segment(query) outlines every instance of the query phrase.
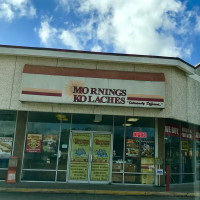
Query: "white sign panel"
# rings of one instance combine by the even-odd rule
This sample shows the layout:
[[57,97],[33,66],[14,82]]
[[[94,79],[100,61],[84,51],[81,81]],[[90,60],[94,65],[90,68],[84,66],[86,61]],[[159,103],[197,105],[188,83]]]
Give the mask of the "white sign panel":
[[21,91],[20,100],[22,101],[41,102],[60,103],[75,104],[96,105],[119,106],[134,107],[157,108],[164,108],[165,104],[164,102],[165,96],[165,81],[151,81],[129,80],[111,79],[99,78],[83,77],[67,76],[45,75],[25,73],[23,75]]
[[163,175],[163,169],[157,169],[156,171],[156,175]]

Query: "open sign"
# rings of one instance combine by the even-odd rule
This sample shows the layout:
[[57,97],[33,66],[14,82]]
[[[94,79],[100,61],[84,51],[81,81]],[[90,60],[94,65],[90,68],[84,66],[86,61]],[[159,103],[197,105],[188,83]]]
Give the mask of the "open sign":
[[136,138],[147,138],[147,132],[133,132],[133,137]]

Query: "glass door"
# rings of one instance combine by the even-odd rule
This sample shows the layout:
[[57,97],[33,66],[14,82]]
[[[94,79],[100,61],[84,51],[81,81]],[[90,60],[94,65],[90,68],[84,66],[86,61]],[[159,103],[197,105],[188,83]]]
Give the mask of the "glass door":
[[72,132],[71,137],[70,156],[69,171],[68,178],[69,182],[83,182],[92,183],[96,182],[107,183],[110,181],[110,175],[111,141],[111,133],[98,133],[88,132],[82,131],[84,132]]
[[90,180],[93,181],[109,182],[110,172],[110,158],[111,140],[111,134],[95,134],[97,133],[93,134],[92,145],[92,150],[91,169],[91,176]]
[[88,182],[88,176],[89,162],[90,144],[90,133],[82,133],[76,132],[71,134],[71,147],[70,158],[69,177],[69,181],[72,180],[70,181]]

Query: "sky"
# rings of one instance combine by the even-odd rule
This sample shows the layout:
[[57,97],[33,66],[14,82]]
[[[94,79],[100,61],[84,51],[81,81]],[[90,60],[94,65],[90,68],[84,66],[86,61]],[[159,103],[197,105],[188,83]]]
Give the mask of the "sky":
[[0,0],[0,45],[10,45],[34,47],[51,48],[89,51],[115,53],[161,56],[178,57],[195,66],[200,60],[200,0]]

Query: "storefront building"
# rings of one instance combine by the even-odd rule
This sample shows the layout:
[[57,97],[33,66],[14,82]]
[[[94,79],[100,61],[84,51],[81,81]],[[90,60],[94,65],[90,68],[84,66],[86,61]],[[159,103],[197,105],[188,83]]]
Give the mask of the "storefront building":
[[10,156],[18,156],[17,181],[63,182],[68,183],[76,182],[81,183],[143,184],[164,185],[166,166],[170,165],[170,173],[171,183],[178,184],[195,182],[199,180],[200,166],[200,78],[196,68],[178,58],[142,56],[136,55],[98,53],[48,49],[5,46],[0,46],[0,102],[0,180],[5,181],[8,168],[8,161]]

